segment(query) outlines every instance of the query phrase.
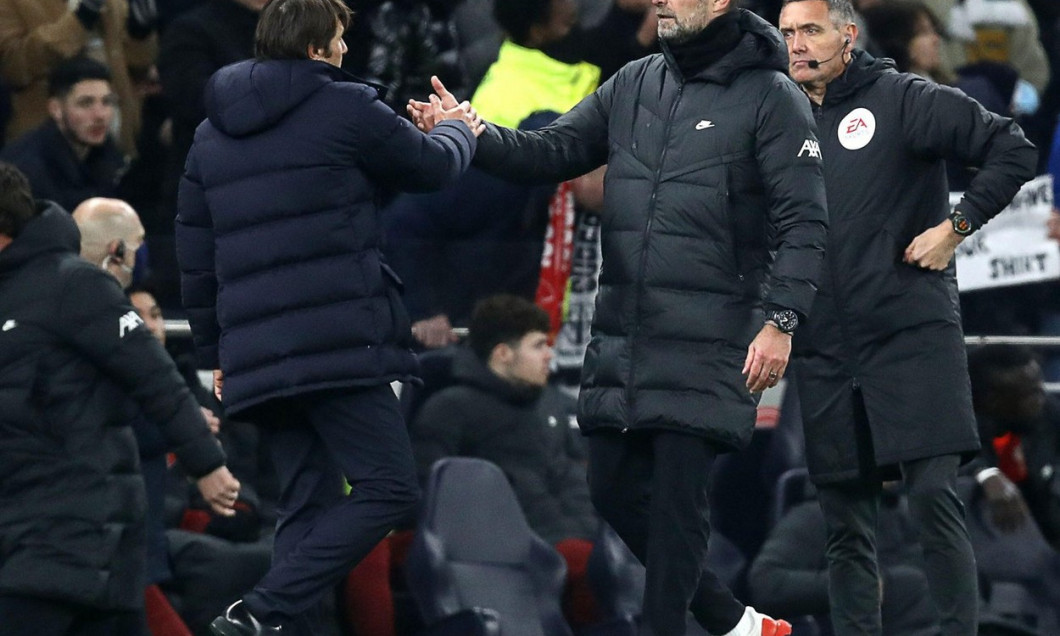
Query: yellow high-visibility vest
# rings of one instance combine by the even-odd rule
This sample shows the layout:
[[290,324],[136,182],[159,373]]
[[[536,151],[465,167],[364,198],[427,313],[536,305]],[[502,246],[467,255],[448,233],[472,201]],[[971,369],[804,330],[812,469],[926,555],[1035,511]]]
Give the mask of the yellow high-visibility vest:
[[507,39],[501,46],[498,58],[490,67],[471,100],[471,104],[486,121],[514,129],[531,114],[542,111],[553,111],[562,115],[597,88],[600,80],[601,68],[586,62],[570,64],[553,59],[539,50],[520,46]]

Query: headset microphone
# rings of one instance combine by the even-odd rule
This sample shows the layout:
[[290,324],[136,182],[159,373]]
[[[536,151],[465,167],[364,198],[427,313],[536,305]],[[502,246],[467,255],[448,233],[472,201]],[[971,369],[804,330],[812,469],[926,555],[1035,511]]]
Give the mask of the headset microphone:
[[830,57],[824,60],[811,60],[806,63],[808,67],[815,70],[819,68],[821,65],[830,61],[844,52],[846,48],[851,43],[851,39],[848,36],[841,47]]

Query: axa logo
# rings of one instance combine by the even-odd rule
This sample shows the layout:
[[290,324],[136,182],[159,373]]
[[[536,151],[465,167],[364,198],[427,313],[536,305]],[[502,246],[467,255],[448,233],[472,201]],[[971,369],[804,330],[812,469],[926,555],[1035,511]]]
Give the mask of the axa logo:
[[714,123],[708,120],[700,120],[695,126],[695,130],[701,130],[714,127],[715,125]]
[[13,319],[10,319],[5,321],[0,329],[0,331],[5,332],[11,331],[18,326],[17,322]]
[[119,337],[124,338],[127,334],[135,329],[139,326],[144,324],[142,320],[135,310],[131,310],[119,318]]
[[807,139],[804,142],[797,156],[797,157],[801,157],[805,154],[812,158],[821,158],[821,153],[819,144],[816,140]]

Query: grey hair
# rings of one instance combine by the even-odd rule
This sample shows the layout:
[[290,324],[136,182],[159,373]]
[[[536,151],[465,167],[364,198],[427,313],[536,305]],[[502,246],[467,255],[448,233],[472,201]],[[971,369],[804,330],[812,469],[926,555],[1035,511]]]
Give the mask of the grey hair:
[[[817,0],[825,2],[828,6],[828,11],[829,17],[833,24],[840,29],[848,25],[856,22],[856,13],[850,0]],[[783,6],[797,2],[810,0],[783,0]]]

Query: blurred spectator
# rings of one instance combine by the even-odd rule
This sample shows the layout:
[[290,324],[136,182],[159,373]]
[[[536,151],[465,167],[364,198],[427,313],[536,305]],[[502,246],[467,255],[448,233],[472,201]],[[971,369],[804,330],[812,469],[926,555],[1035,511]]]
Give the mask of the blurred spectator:
[[[602,19],[589,20],[582,17],[567,36],[555,44],[545,48],[547,54],[569,63],[585,61],[601,68],[601,82],[609,78],[628,62],[658,52],[657,28],[658,18],[650,0],[608,0],[600,3],[604,7],[596,7],[596,12],[603,14]],[[580,8],[580,16],[586,16],[589,12],[584,6]]]
[[383,100],[401,114],[410,98],[421,98],[431,91],[430,76],[437,75],[446,83],[452,82],[459,94],[464,94],[467,81],[459,52],[456,29],[451,14],[460,0],[345,0],[356,15],[344,38],[350,50],[343,60],[343,69],[387,88]]
[[[161,39],[158,67],[163,92],[172,120],[172,143],[163,190],[167,211],[175,211],[177,185],[183,171],[185,159],[192,144],[195,129],[206,117],[204,94],[207,81],[214,72],[226,65],[254,57],[254,34],[260,12],[267,0],[212,0],[201,4],[180,15],[169,25]],[[172,234],[172,213],[165,215],[168,221],[167,234]]]
[[1038,102],[1050,79],[1049,61],[1040,40],[1037,19],[1025,0],[925,0],[926,4],[945,26],[948,41],[943,50],[944,65],[952,72],[967,64],[988,61],[1011,65],[1026,83],[1017,98],[1020,112],[1030,114],[1036,110]]
[[[1060,410],[1055,400],[1045,394],[1040,364],[1028,348],[1000,345],[974,350],[969,356],[969,372],[972,384],[974,406],[983,446],[977,465],[977,480],[988,503],[995,523],[1001,530],[1012,530],[1022,524],[1021,514],[1025,515],[1028,508],[1045,538],[1055,547],[1060,547]],[[1020,494],[1026,505],[1018,499]]]
[[[783,515],[772,530],[750,569],[748,582],[754,604],[768,613],[790,616],[825,616],[829,613],[828,574],[825,554],[828,531],[818,501],[812,500],[795,505]],[[880,567],[882,602],[882,633],[888,636],[934,636],[939,633],[938,618],[931,600],[926,576],[922,569],[923,556],[905,495],[891,482],[881,498],[876,547]]]
[[117,111],[117,98],[112,88],[110,72],[103,64],[86,57],[77,57],[57,65],[49,78],[47,109],[49,120],[7,146],[2,153],[3,158],[19,167],[28,176],[36,197],[54,201],[67,210],[72,210],[89,197],[114,197],[119,183],[127,168],[127,161],[110,133]]
[[[576,8],[577,19],[567,36],[545,49],[549,54],[568,63],[585,61],[601,67],[601,79],[606,79],[627,62],[657,51],[657,16],[649,0],[572,0]],[[497,3],[492,0],[465,0],[457,6],[454,17],[471,92],[477,87],[491,64],[497,60],[499,49],[506,36],[504,28],[492,16]],[[504,0],[505,4],[530,7],[541,3]],[[552,6],[562,10],[561,4],[571,4],[571,0],[557,0]]]
[[11,140],[43,123],[51,109],[46,109],[48,77],[59,63],[82,54],[105,64],[111,69],[113,86],[120,112],[117,137],[119,145],[125,153],[134,154],[140,125],[141,99],[135,87],[138,78],[145,76],[155,60],[157,46],[153,34],[157,13],[154,0],[0,0],[0,72],[12,91],[13,119],[7,131],[7,139]]
[[435,461],[448,456],[465,456],[483,458],[496,464],[506,473],[533,531],[552,544],[568,538],[592,539],[598,531],[598,521],[590,501],[585,471],[585,448],[575,420],[576,401],[547,384],[552,353],[547,340],[549,321],[544,311],[523,298],[498,294],[478,303],[470,323],[469,350],[463,348],[454,361],[454,384],[430,397],[421,409],[410,431],[421,479],[425,479]]
[[170,312],[178,314],[183,311],[180,305],[179,271],[177,266],[174,242],[174,222],[178,186],[196,128],[206,117],[204,94],[207,81],[214,72],[226,65],[254,57],[254,35],[259,13],[267,0],[210,0],[193,6],[176,16],[162,33],[158,67],[164,100],[171,127],[171,142],[164,152],[159,178],[156,183],[157,212],[144,220],[148,231],[153,288],[160,303]]
[[898,0],[871,7],[862,12],[870,37],[882,55],[894,59],[899,72],[909,72],[939,82],[947,82],[948,78],[942,77],[940,26],[931,11],[921,2]]

